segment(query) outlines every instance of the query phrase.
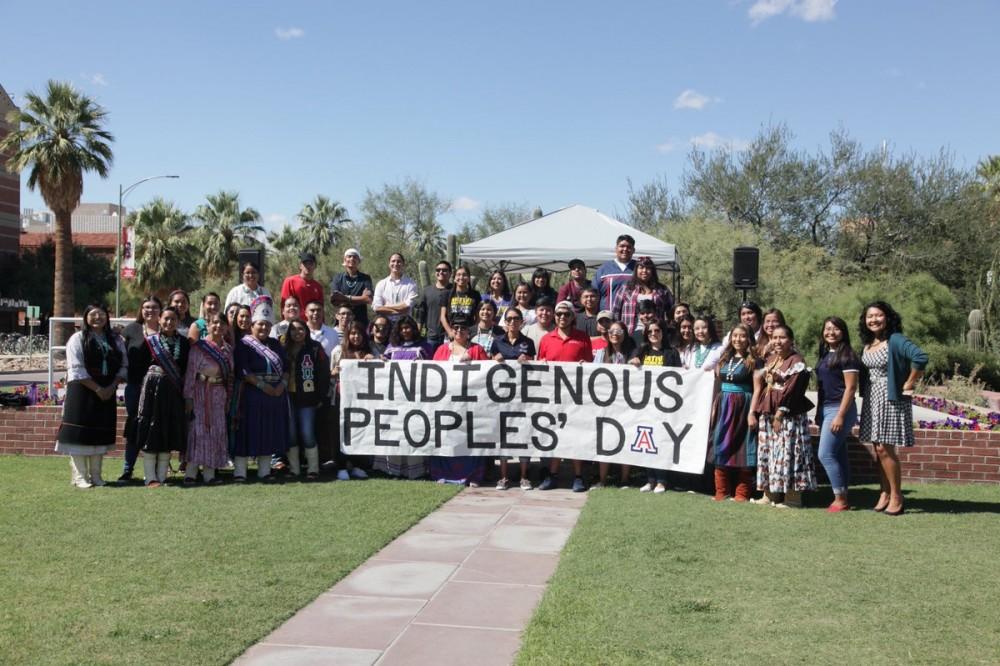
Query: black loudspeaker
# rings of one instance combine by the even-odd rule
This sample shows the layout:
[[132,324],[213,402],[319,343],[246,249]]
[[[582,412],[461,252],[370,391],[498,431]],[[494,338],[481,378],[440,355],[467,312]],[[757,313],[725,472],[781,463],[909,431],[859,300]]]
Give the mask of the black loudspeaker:
[[259,268],[259,284],[265,285],[265,268],[264,264],[265,254],[264,250],[260,248],[254,248],[250,249],[239,249],[237,267],[237,283],[242,282],[241,268],[248,261],[253,263]]
[[758,285],[758,275],[759,249],[755,247],[745,246],[734,248],[733,255],[733,278],[734,286],[739,289],[755,289]]

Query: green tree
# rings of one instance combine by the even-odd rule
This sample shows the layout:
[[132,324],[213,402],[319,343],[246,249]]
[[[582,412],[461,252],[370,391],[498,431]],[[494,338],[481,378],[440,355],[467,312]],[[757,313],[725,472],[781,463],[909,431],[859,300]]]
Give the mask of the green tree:
[[[39,305],[43,317],[51,316],[53,312],[53,282],[37,278],[42,275],[51,275],[55,265],[55,245],[50,239],[35,250],[25,251],[21,256],[11,255],[0,258],[0,274],[4,275],[3,295],[27,299],[31,304]],[[107,303],[108,294],[114,291],[115,275],[111,262],[107,257],[91,252],[80,246],[73,246],[73,264],[76,272],[87,279],[74,281],[72,303],[76,311],[80,311],[92,302]]]
[[670,190],[665,178],[660,177],[635,188],[631,179],[627,181],[628,189],[625,213],[619,217],[622,221],[639,230],[652,234],[664,231],[668,222],[681,220],[685,213],[684,202],[670,194]]
[[802,239],[820,247],[835,243],[837,214],[844,198],[851,190],[855,174],[864,162],[861,146],[842,131],[830,133],[830,153],[809,154],[792,149],[793,135],[784,123],[764,128],[745,150],[735,151],[724,149],[709,151],[694,148],[689,156],[690,167],[684,178],[685,193],[706,209],[725,216],[731,222],[742,222],[761,230],[771,242],[786,245]]
[[241,209],[238,191],[221,191],[206,197],[207,203],[198,206],[193,217],[201,223],[200,232],[203,252],[199,267],[204,275],[221,278],[229,275],[236,260],[240,249],[246,247],[259,247],[261,244],[257,236],[265,230],[260,224],[261,216],[257,210],[250,208]]
[[323,195],[317,195],[313,202],[304,205],[297,217],[301,225],[299,231],[302,248],[307,249],[319,255],[326,255],[338,242],[342,227],[351,221],[348,217],[346,208],[339,203]]
[[437,194],[429,191],[422,183],[408,179],[401,184],[385,184],[380,191],[368,190],[360,208],[363,216],[362,222],[349,225],[345,231],[345,236],[353,246],[364,248],[366,271],[378,274],[387,270],[389,256],[394,252],[402,252],[408,261],[407,272],[414,274],[418,260],[435,261],[443,256],[445,238],[443,229],[438,222],[438,217],[448,210],[448,202]]
[[136,269],[135,287],[146,293],[155,293],[162,297],[177,287],[191,292],[199,286],[197,251],[194,241],[193,226],[189,224],[189,217],[172,203],[158,197],[129,215],[128,226],[134,227],[136,239],[135,255]]
[[[70,317],[73,313],[74,282],[71,217],[82,196],[84,172],[92,171],[105,178],[114,159],[110,144],[115,139],[105,128],[107,112],[92,100],[74,89],[70,84],[49,80],[44,98],[32,92],[26,94],[24,108],[10,113],[7,121],[15,128],[0,141],[0,153],[10,154],[6,165],[14,172],[29,170],[27,184],[30,189],[39,188],[45,202],[55,214],[54,246],[55,250],[53,315]],[[67,332],[61,326],[57,330],[57,342],[61,342]]]
[[1000,203],[1000,155],[992,155],[983,159],[977,164],[976,173],[981,180],[984,191],[996,202]]

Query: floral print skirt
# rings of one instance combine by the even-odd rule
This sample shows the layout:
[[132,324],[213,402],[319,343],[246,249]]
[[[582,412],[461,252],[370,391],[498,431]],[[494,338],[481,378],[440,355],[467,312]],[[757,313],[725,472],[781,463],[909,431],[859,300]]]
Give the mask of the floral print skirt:
[[757,458],[757,488],[774,493],[813,490],[817,487],[813,449],[808,427],[808,414],[795,415],[784,418],[779,430],[774,430],[771,416],[762,414],[759,423]]

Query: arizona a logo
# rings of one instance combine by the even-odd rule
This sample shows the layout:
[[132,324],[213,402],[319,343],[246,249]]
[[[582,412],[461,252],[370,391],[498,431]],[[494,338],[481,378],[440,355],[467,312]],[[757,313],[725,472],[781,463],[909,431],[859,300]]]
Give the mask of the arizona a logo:
[[631,446],[631,451],[643,453],[657,454],[657,448],[653,436],[653,428],[648,426],[637,426],[635,439]]

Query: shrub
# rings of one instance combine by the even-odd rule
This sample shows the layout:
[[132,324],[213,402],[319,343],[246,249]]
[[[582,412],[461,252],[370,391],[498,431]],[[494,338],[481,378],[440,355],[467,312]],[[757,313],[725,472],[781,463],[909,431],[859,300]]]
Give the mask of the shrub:
[[929,356],[929,361],[926,371],[927,384],[943,383],[955,376],[956,370],[964,377],[970,377],[978,367],[975,378],[983,382],[987,390],[1000,391],[1000,358],[993,354],[985,352],[975,352],[960,344],[945,345],[936,343],[930,343],[922,346]]

